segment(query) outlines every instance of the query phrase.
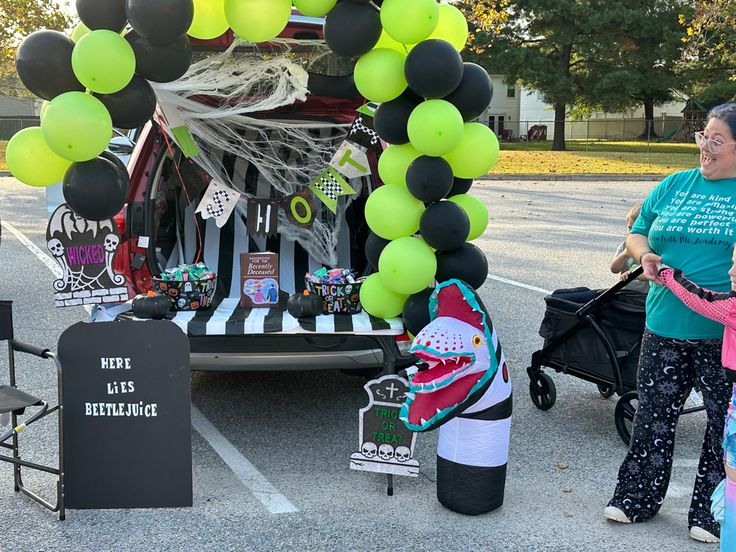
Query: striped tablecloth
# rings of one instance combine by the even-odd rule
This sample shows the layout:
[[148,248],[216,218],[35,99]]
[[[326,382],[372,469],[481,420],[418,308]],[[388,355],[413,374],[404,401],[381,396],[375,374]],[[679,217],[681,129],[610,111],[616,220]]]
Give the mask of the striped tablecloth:
[[[347,333],[357,335],[401,335],[405,331],[401,318],[385,320],[373,317],[364,312],[356,315],[338,314],[296,319],[282,308],[272,308],[246,309],[240,306],[239,298],[225,298],[217,305],[203,311],[182,311],[169,318],[189,336],[223,335],[320,333],[320,334]],[[130,313],[120,316],[131,320]]]

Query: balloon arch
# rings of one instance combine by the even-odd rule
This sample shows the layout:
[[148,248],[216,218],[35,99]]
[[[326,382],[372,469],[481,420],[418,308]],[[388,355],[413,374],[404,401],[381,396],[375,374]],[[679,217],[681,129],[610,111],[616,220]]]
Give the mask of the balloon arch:
[[493,93],[489,77],[480,66],[463,62],[460,52],[467,42],[468,26],[463,14],[454,6],[434,0],[386,0],[374,2],[355,0],[292,0],[255,0],[76,0],[80,23],[69,36],[45,29],[29,35],[17,50],[16,67],[22,83],[44,101],[40,127],[27,128],[14,136],[7,146],[7,163],[14,176],[29,186],[47,186],[62,180],[66,202],[77,215],[90,220],[110,219],[125,206],[129,175],[104,153],[114,128],[138,128],[154,117],[157,100],[150,83],[174,82],[186,73],[192,61],[191,37],[204,40],[217,38],[230,29],[244,41],[256,43],[272,40],[284,30],[295,8],[305,16],[325,17],[324,39],[334,54],[357,59],[353,75],[357,89],[367,100],[380,104],[375,114],[375,130],[388,146],[379,159],[379,175],[384,183],[366,200],[365,217],[372,232],[367,245],[367,257],[380,270],[365,281],[361,289],[362,306],[373,316],[388,318],[403,314],[410,332],[425,325],[427,289],[433,281],[461,278],[477,289],[487,278],[487,262],[481,250],[467,242],[481,236],[489,220],[485,205],[466,193],[475,179],[487,173],[498,161],[498,139],[488,127],[473,121],[487,109]]

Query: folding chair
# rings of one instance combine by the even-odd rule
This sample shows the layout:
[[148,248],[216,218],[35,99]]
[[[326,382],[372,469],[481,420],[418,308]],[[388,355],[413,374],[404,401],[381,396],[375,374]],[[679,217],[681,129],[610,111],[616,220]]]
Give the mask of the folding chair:
[[[62,424],[62,410],[61,365],[56,355],[50,350],[13,340],[12,301],[0,301],[0,341],[8,340],[9,386],[0,385],[0,415],[11,413],[11,429],[7,430],[0,429],[0,461],[13,464],[15,492],[21,492],[53,512],[58,512],[60,521],[65,519],[64,496],[64,484]],[[55,364],[57,370],[58,404],[52,407],[47,402],[16,388],[15,353],[23,353],[50,360]],[[59,434],[59,468],[41,465],[21,459],[19,448],[19,434],[33,424],[54,412],[58,412]],[[56,506],[45,500],[24,486],[22,478],[22,467],[57,475]],[[37,409],[26,419],[21,424],[17,418],[24,415],[27,408]],[[2,448],[12,452],[4,454]]]

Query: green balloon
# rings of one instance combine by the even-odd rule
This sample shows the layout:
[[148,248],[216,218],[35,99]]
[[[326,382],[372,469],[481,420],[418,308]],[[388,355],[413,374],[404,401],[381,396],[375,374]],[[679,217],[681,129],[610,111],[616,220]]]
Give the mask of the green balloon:
[[90,33],[92,31],[84,23],[80,22],[74,28],[70,36],[71,39],[76,43],[84,36]]
[[360,290],[360,301],[364,310],[374,317],[386,319],[395,317],[402,313],[404,304],[408,297],[393,291],[385,286],[379,274],[373,274],[366,279],[361,285]]
[[403,144],[401,145],[391,145],[385,150],[384,150],[379,158],[378,167],[379,176],[384,184],[407,186],[406,175],[409,165],[421,155],[411,144]]
[[458,109],[448,101],[435,99],[431,99],[421,103],[411,113],[408,123],[408,134],[410,141],[414,148],[425,155],[437,157],[447,154],[457,147],[463,137],[464,129],[464,124],[462,116]]
[[326,15],[336,4],[338,0],[293,0],[294,5],[303,15],[307,16],[320,17]]
[[437,26],[429,38],[445,40],[454,46],[458,52],[463,50],[467,42],[469,30],[467,20],[461,11],[453,5],[447,4],[439,4],[439,18]]
[[435,0],[384,0],[380,12],[381,23],[386,32],[395,40],[404,44],[415,44],[429,37],[436,27],[439,19],[439,6]]
[[424,241],[411,237],[403,237],[390,242],[381,253],[379,261],[379,272],[382,281],[388,288],[397,293],[408,295],[420,292],[428,287],[434,278],[437,268],[436,258],[432,250]]
[[60,157],[49,148],[45,141],[40,127],[31,127],[22,130],[15,134],[7,144],[6,155],[7,166],[15,178],[27,185],[37,187],[43,187],[51,185],[62,180],[71,162]]
[[471,241],[476,239],[482,235],[489,223],[489,213],[488,209],[484,203],[475,197],[467,194],[459,194],[448,199],[455,203],[465,210],[470,220],[470,230],[466,241]]
[[402,237],[410,236],[418,231],[421,216],[425,208],[423,203],[412,196],[406,188],[401,186],[384,185],[370,194],[365,206],[365,218],[371,230],[380,237],[388,240],[392,240]]
[[276,37],[285,29],[291,14],[291,0],[225,0],[225,14],[231,28],[238,36],[250,42],[255,43],[268,41]]
[[490,128],[480,123],[466,123],[462,139],[456,148],[449,153],[443,156],[450,164],[456,177],[461,178],[478,178],[488,173],[498,161],[500,149],[498,139]]
[[406,56],[408,53],[409,48],[408,48],[403,44],[395,40],[388,35],[384,30],[381,35],[378,41],[374,47],[374,49],[385,48],[395,50],[402,54]]
[[359,59],[354,70],[354,80],[357,88],[361,95],[371,101],[380,103],[392,100],[400,96],[407,86],[407,82],[404,75],[404,65],[406,56],[395,50],[387,48],[379,48],[370,51]]
[[230,27],[225,15],[225,0],[194,0],[194,18],[187,32],[189,36],[199,39],[206,40],[217,38],[226,32]]
[[117,33],[107,30],[95,30],[82,37],[76,45],[72,53],[72,68],[77,78],[85,87],[94,92],[104,94],[110,94],[118,92],[127,86],[133,78],[136,66],[135,56],[130,43]]
[[59,95],[50,102],[41,125],[44,138],[50,149],[63,158],[72,161],[78,162],[87,161],[95,158],[105,150],[112,136],[112,123],[110,115],[105,107],[96,97],[80,92],[73,91]]
[[50,102],[46,99],[41,105],[39,112],[39,118],[41,123],[43,122],[45,115],[47,109]]

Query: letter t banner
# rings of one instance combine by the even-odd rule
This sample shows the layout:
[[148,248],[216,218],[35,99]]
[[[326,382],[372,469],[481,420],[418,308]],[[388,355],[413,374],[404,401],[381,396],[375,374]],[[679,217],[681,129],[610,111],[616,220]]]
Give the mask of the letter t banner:
[[371,174],[366,148],[350,141],[344,141],[330,162],[329,165],[338,171],[348,179],[358,178],[363,176],[367,176]]

